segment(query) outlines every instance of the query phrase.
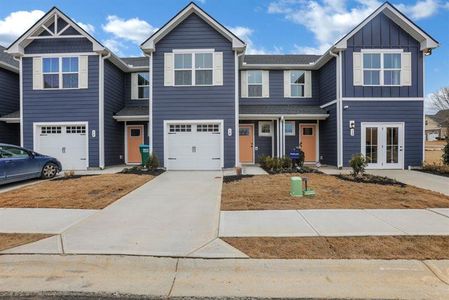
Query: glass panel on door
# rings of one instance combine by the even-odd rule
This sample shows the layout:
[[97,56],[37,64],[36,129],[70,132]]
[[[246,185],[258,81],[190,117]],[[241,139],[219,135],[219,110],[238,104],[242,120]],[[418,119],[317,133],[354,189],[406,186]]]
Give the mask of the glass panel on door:
[[377,164],[378,162],[378,128],[376,127],[366,127],[365,131],[366,129],[365,155],[368,163],[371,164]]
[[386,130],[386,163],[388,164],[392,163],[396,164],[399,163],[399,128],[397,127],[387,127]]

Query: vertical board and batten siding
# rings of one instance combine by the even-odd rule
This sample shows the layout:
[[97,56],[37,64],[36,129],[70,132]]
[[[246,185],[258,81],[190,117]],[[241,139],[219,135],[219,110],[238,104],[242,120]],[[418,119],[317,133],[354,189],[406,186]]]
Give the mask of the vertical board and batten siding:
[[337,113],[336,104],[334,104],[324,108],[330,116],[326,120],[320,121],[319,126],[320,153],[320,163],[328,165],[337,165]]
[[[23,117],[24,139],[24,147],[33,149],[33,122],[64,122],[87,121],[89,128],[88,136],[89,142],[89,167],[99,167],[99,137],[98,133],[99,123],[99,56],[95,55],[91,55],[88,59],[88,89],[54,90],[33,90],[32,75],[32,68],[33,62],[31,57],[27,57],[23,58]],[[96,131],[96,138],[91,135],[92,129]],[[66,49],[72,51],[74,49]]]
[[[312,98],[284,98],[284,70],[269,70],[269,97],[261,98],[252,98],[240,97],[240,105],[278,105],[282,104],[289,105],[319,105],[319,96],[320,92],[319,81],[319,76],[317,71],[312,71]],[[241,95],[241,87],[239,82],[239,95]]]
[[[405,122],[404,167],[413,166],[420,166],[422,162],[423,144],[423,101],[378,101],[343,101],[343,106],[348,106],[343,113],[343,117],[344,155],[343,160],[344,166],[348,166],[349,161],[352,155],[361,152],[361,122]],[[355,120],[355,135],[351,136],[348,124],[350,120]]]
[[[20,104],[19,81],[19,75],[6,69],[0,68],[0,116],[2,116],[19,110]],[[5,123],[0,121],[0,143],[20,144],[20,125],[18,124]]]
[[124,99],[125,87],[124,89],[125,81],[125,74],[108,60],[106,59],[104,67],[104,127],[105,165],[108,166],[115,165],[124,163],[124,122],[117,122],[113,117],[113,115],[122,109],[125,104]]
[[92,43],[86,38],[54,38],[56,39],[35,40],[31,43],[25,48],[25,54],[41,54],[64,53],[93,52],[93,47]]
[[[411,36],[385,15],[380,13],[353,36],[349,39],[347,44],[348,48],[343,53],[343,64],[344,68],[343,77],[343,97],[423,97],[423,58],[420,49],[420,44]],[[375,87],[353,86],[353,52],[360,52],[361,49],[402,49],[406,52],[410,52],[412,57],[412,69],[412,85],[399,87]]]
[[[193,13],[156,44],[156,49],[153,60],[153,137],[154,150],[160,161],[164,161],[163,135],[164,131],[163,124],[164,120],[207,120],[211,119],[224,120],[224,167],[235,167],[235,134],[239,133],[235,126],[235,64],[234,53],[232,49],[232,43],[214,29],[199,17]],[[223,52],[223,86],[189,87],[164,86],[164,53],[170,52],[174,49],[212,49],[218,52]],[[227,135],[228,128],[232,128],[232,136]]]

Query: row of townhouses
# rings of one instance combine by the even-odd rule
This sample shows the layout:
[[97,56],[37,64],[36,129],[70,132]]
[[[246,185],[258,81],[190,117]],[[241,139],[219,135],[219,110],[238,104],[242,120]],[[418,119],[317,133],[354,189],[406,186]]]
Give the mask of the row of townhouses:
[[[212,170],[256,163],[261,156],[286,156],[299,145],[305,153],[306,162],[346,167],[352,155],[362,152],[368,159],[370,168],[402,169],[421,165],[423,160],[424,116],[424,61],[439,43],[387,1],[322,55],[245,55],[245,43],[194,3],[189,4],[141,44],[142,57],[119,57],[79,26],[58,8],[53,8],[19,38],[0,54],[0,142],[18,144],[35,151],[57,157],[66,169],[100,168],[121,164],[134,164],[140,161],[139,144],[148,144],[167,170]],[[293,39],[301,40],[300,31]]]

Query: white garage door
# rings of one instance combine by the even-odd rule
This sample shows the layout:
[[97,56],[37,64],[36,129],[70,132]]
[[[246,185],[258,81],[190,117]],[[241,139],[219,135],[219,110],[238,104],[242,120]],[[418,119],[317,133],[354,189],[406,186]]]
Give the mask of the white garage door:
[[166,168],[170,170],[219,170],[222,166],[222,132],[221,123],[210,123],[192,124],[167,124],[166,133],[165,158]]
[[37,127],[35,139],[36,141],[35,151],[39,153],[51,156],[56,158],[61,162],[63,170],[85,170],[87,167],[87,144],[86,125],[44,125]]

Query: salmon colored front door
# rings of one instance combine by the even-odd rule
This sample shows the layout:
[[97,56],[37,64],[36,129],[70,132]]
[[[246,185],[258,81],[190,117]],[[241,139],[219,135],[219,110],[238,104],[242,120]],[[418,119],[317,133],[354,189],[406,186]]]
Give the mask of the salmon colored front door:
[[143,125],[133,125],[131,126],[127,126],[127,162],[130,163],[139,163],[141,162],[141,158],[139,146],[144,143],[144,140]]
[[317,153],[316,144],[317,146],[316,133],[316,125],[312,124],[308,124],[306,125],[300,125],[300,138],[301,148],[303,152],[304,150],[305,161],[308,162],[315,162],[317,159],[316,155]]
[[240,125],[239,128],[239,139],[240,159],[240,163],[254,163],[253,148],[254,147],[253,142],[253,138],[254,130],[253,125]]

